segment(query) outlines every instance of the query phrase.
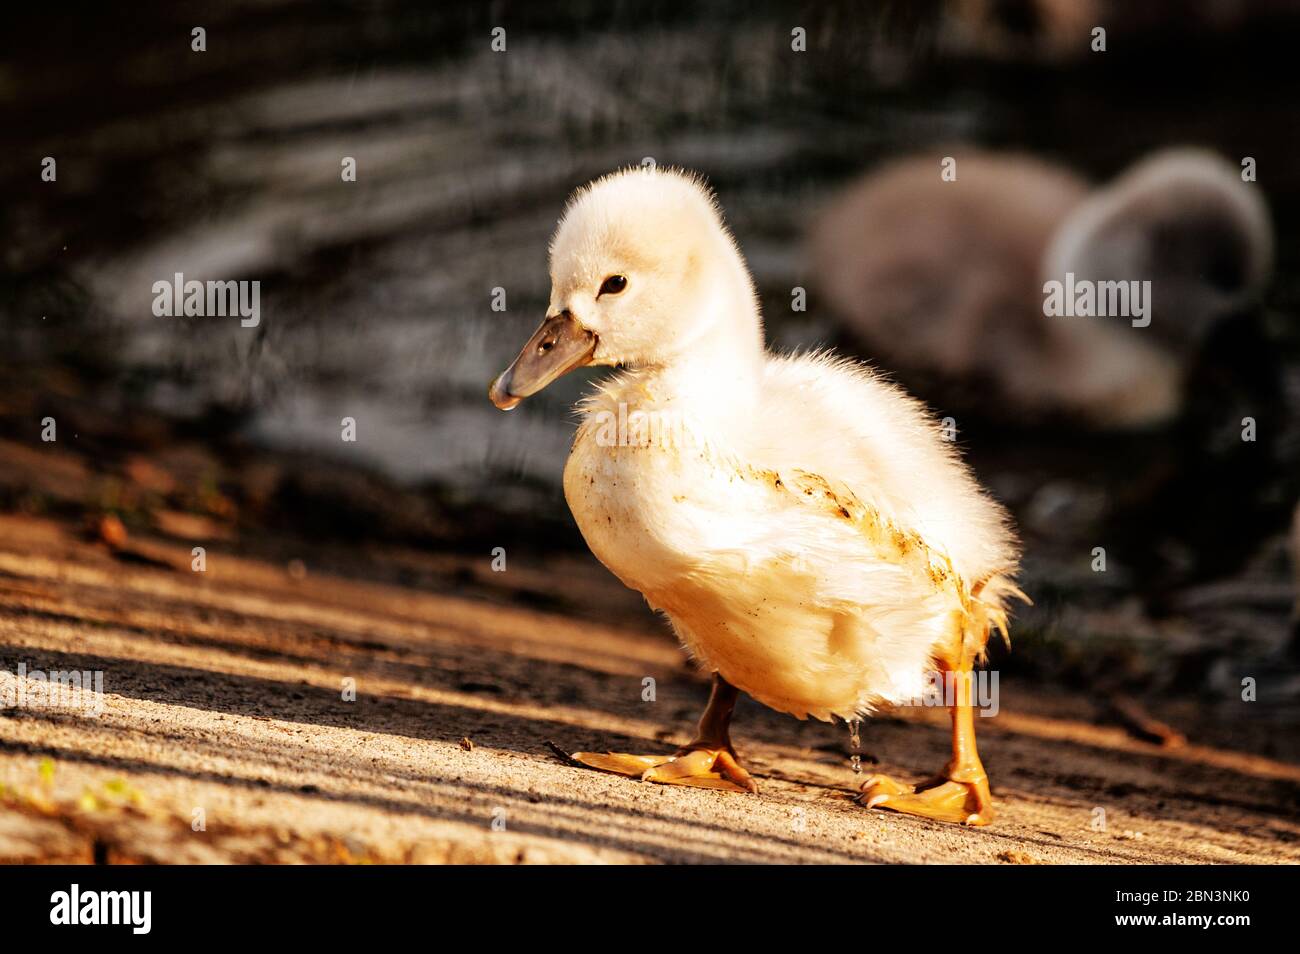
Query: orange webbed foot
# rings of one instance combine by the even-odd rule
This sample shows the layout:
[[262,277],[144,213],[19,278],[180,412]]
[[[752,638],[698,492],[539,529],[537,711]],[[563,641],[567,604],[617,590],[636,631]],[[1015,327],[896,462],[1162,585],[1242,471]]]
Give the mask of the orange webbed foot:
[[758,787],[751,775],[738,761],[731,749],[702,746],[689,746],[672,755],[636,755],[620,753],[597,753],[583,752],[573,753],[570,758],[585,766],[650,782],[691,786],[746,793],[758,794]]
[[867,808],[882,808],[945,822],[976,826],[988,825],[995,817],[986,778],[980,777],[970,781],[942,779],[916,787],[903,784],[887,776],[875,775],[865,781],[857,800]]

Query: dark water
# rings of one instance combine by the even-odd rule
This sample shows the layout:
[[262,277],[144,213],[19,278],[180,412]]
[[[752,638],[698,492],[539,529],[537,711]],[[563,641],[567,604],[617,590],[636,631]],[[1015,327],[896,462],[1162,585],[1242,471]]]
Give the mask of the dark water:
[[[246,432],[265,442],[336,451],[341,416],[362,421],[361,454],[403,480],[479,481],[484,467],[554,480],[564,452],[567,406],[580,387],[572,382],[506,419],[482,401],[484,386],[540,316],[547,293],[545,243],[567,192],[592,176],[647,157],[704,171],[716,186],[768,302],[770,334],[779,347],[833,341],[836,320],[814,301],[806,315],[789,312],[789,289],[807,278],[800,239],[811,214],[848,178],[882,159],[942,142],[1024,148],[1103,178],[1161,144],[1191,142],[1256,156],[1282,239],[1273,305],[1293,309],[1291,218],[1298,194],[1289,39],[1275,26],[1187,34],[1187,18],[1116,35],[1108,52],[1033,63],[1052,48],[1008,11],[1000,21],[945,19],[945,5],[713,5],[707,14],[642,4],[486,5],[428,9],[423,4],[315,5],[272,3],[252,7],[146,4],[80,17],[23,16],[9,33],[10,54],[0,87],[11,121],[5,123],[6,323],[22,340],[24,359],[75,348],[106,365],[136,399],[183,416],[215,403],[245,416]],[[188,277],[260,279],[264,321],[254,330],[224,319],[159,319],[150,312],[152,283],[180,271]],[[58,183],[38,181],[39,158],[58,157]],[[207,52],[191,52],[189,30],[200,23],[209,31]],[[808,51],[792,53],[790,32],[798,24],[808,31]],[[357,159],[358,182],[340,181],[342,156]],[[490,311],[491,289],[506,288],[508,312]],[[494,24],[506,28],[506,52],[490,49]],[[1001,37],[1014,27],[1031,32],[1008,50]]]

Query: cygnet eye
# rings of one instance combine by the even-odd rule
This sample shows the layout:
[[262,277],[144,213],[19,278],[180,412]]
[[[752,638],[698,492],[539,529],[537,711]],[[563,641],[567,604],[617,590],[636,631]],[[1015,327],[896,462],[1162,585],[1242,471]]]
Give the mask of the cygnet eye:
[[619,294],[627,287],[627,278],[622,275],[613,275],[606,278],[602,284],[597,297],[607,294]]

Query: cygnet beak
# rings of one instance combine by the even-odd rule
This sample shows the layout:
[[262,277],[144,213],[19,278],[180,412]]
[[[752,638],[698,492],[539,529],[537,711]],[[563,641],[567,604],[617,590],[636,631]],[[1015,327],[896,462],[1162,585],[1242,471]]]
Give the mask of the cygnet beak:
[[490,387],[489,396],[496,407],[503,410],[513,409],[525,398],[541,390],[555,380],[572,370],[590,364],[596,348],[597,335],[585,328],[569,311],[547,318],[536,331],[511,365],[497,377]]

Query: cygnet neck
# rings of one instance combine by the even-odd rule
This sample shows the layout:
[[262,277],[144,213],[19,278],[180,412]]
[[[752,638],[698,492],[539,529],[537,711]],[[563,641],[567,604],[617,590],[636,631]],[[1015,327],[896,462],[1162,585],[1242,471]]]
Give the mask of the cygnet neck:
[[700,424],[723,428],[748,420],[758,405],[765,352],[761,322],[751,288],[745,275],[745,284],[734,293],[703,304],[698,324],[699,332],[661,362],[641,367],[634,372],[661,399],[677,405]]

